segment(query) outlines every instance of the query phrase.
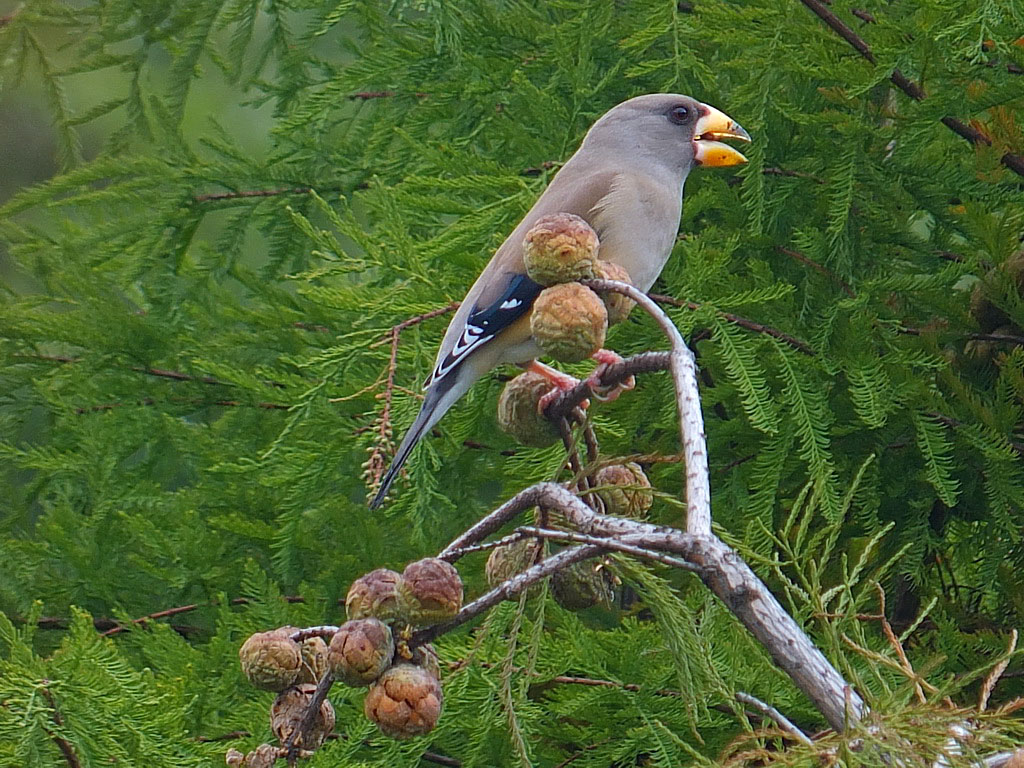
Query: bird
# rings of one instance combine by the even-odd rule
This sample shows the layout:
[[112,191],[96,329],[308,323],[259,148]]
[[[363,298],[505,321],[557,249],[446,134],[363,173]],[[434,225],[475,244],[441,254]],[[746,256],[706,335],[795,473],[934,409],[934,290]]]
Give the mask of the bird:
[[497,250],[459,306],[441,342],[418,415],[404,437],[369,506],[373,510],[382,504],[395,478],[417,443],[482,375],[501,364],[513,363],[549,374],[557,386],[575,381],[535,361],[542,353],[530,335],[529,310],[543,287],[529,278],[523,261],[523,239],[537,220],[552,213],[570,213],[581,217],[598,233],[600,258],[623,266],[638,289],[646,292],[660,275],[676,241],[682,208],[683,186],[690,170],[697,166],[731,166],[746,163],[746,157],[720,139],[752,140],[747,132],[724,112],[688,96],[666,92],[633,97],[607,110],[589,129],[576,152],[566,161],[525,216]]

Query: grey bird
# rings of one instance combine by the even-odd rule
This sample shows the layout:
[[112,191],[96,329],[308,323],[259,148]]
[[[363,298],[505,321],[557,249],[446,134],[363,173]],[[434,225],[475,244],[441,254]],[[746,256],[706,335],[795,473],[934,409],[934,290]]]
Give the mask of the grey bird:
[[378,508],[417,442],[481,376],[504,362],[546,370],[534,361],[542,353],[530,335],[529,310],[543,288],[527,276],[523,260],[523,239],[537,220],[545,215],[563,212],[581,216],[596,231],[600,242],[600,259],[624,266],[636,288],[647,291],[662,271],[676,239],[681,213],[683,184],[694,166],[730,166],[747,162],[741,153],[718,140],[727,138],[750,141],[748,133],[723,112],[687,96],[675,94],[647,94],[620,103],[594,122],[579,148],[554,177],[539,199],[499,248],[466,295],[442,340],[418,415],[403,440],[369,507]]

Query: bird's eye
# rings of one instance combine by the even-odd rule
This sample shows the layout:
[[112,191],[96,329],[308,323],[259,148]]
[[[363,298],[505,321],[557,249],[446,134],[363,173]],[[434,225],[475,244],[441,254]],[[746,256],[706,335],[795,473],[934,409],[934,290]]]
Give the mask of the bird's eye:
[[670,121],[676,124],[682,124],[686,123],[689,117],[690,111],[686,106],[679,105],[671,108],[668,113],[668,117]]

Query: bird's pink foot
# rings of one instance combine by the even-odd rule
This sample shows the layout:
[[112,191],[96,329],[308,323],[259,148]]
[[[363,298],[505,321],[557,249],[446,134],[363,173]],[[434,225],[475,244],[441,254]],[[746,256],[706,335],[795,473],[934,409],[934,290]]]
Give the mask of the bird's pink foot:
[[599,364],[586,380],[594,394],[595,398],[603,402],[611,402],[618,398],[622,393],[635,388],[635,377],[631,376],[624,381],[616,385],[608,387],[601,384],[601,378],[605,371],[612,365],[623,362],[623,358],[612,350],[602,349],[595,352],[592,356]]
[[[536,373],[544,377],[553,384],[553,389],[542,396],[538,402],[538,409],[542,414],[548,406],[564,392],[572,389],[580,383],[579,379],[539,362],[535,360],[524,366],[526,370]],[[579,406],[585,409],[589,406],[589,400],[584,400]]]

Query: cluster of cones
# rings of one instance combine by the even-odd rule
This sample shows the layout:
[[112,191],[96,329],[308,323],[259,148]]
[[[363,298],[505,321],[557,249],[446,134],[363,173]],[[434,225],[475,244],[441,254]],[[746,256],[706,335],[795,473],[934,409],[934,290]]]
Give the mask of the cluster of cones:
[[319,636],[303,637],[307,632],[288,626],[251,635],[238,651],[242,670],[249,682],[258,688],[279,692],[270,710],[271,728],[281,746],[264,744],[245,755],[233,749],[226,756],[227,765],[249,768],[267,768],[286,753],[283,745],[293,738],[293,746],[310,753],[320,747],[335,726],[335,713],[325,698],[310,728],[304,733],[299,730],[320,679],[329,672],[332,679],[354,687],[370,687],[364,701],[364,714],[387,735],[399,739],[429,733],[439,720],[443,700],[438,655],[429,643],[410,648],[408,641],[414,628],[434,625],[454,617],[462,607],[464,585],[451,564],[433,557],[411,563],[401,574],[387,569],[377,569],[353,581],[345,601],[347,621],[331,633],[329,645]]

